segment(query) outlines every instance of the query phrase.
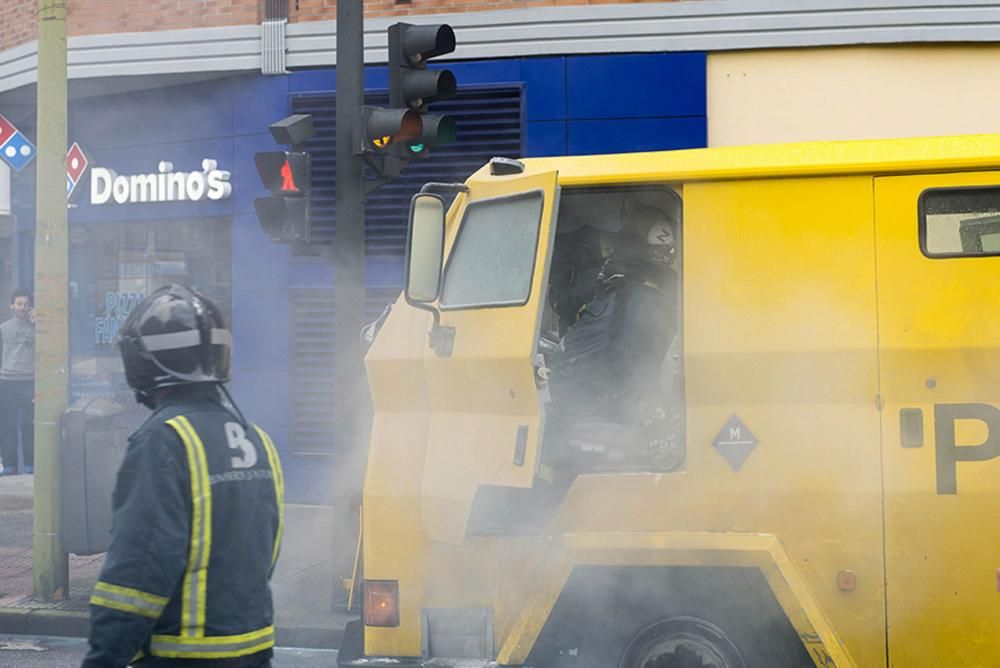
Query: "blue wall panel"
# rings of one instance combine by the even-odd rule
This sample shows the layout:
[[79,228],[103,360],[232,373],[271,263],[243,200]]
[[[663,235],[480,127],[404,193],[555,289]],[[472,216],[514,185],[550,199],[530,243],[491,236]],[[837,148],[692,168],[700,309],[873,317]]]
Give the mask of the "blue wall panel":
[[288,75],[288,88],[290,93],[318,91],[328,91],[335,90],[336,86],[336,74],[334,68],[327,68],[323,69],[319,69],[295,71]]
[[567,134],[566,121],[561,120],[557,121],[545,121],[527,122],[525,127],[524,152],[524,157],[558,156],[567,154]]
[[289,280],[289,259],[291,254],[287,246],[272,243],[262,232],[255,214],[242,214],[234,217],[232,225],[232,252],[233,258],[232,277],[234,290],[257,291],[286,290]]
[[232,82],[233,133],[238,136],[267,132],[266,125],[288,115],[288,102],[287,97],[291,77],[263,77],[256,75],[243,75]]
[[521,66],[521,78],[524,83],[525,111],[526,121],[561,120],[566,117],[566,58],[545,58],[523,59]]
[[[289,369],[288,332],[290,320],[287,291],[281,286],[275,286],[265,290],[234,290],[233,301],[232,331],[242,333],[238,341],[234,342],[234,367],[246,370],[258,370],[281,371]],[[273,402],[277,397],[272,396],[269,401]]]
[[572,120],[567,122],[567,155],[618,153],[622,152],[666,150],[703,147],[705,143],[706,123],[704,116],[687,118],[655,118],[596,120]]
[[365,90],[387,90],[389,85],[388,78],[388,66],[371,66],[365,68],[364,77],[364,86]]
[[297,258],[289,265],[288,288],[315,287],[328,287],[333,285],[334,275],[331,261],[320,258]]
[[153,89],[105,97],[77,99],[72,102],[72,130],[87,141],[88,145],[108,149],[115,147],[148,145],[167,140],[181,142],[231,136],[233,127],[232,98],[233,84],[228,78],[202,83]]
[[567,115],[573,119],[630,118],[653,116],[704,116],[706,112],[705,74],[706,58],[705,53],[674,53],[604,56],[576,56],[567,59]]
[[466,85],[478,85],[517,82],[521,81],[521,62],[515,58],[510,60],[474,61],[447,63],[444,67],[452,71],[457,79],[459,86]]
[[[249,419],[264,428],[273,439],[278,450],[284,467],[291,468],[294,476],[293,457],[290,453],[288,430],[288,407],[286,399],[290,394],[289,377],[287,370],[276,371],[245,368],[233,369],[233,381],[229,387],[234,399]],[[304,500],[296,488],[294,481],[286,482],[286,501],[293,502]],[[286,478],[290,472],[286,469]],[[275,347],[282,344],[275,342]]]
[[373,287],[396,287],[401,286],[403,282],[404,265],[402,258],[392,259],[381,257],[379,258],[369,258],[366,264],[366,285]]

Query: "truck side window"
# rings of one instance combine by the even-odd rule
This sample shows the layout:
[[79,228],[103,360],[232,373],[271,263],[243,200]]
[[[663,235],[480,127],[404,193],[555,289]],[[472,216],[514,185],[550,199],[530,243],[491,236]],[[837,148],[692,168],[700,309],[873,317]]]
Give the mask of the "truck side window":
[[484,200],[469,204],[460,226],[451,256],[445,269],[440,305],[443,310],[497,306],[512,306],[525,304],[530,296],[544,197],[540,190]]
[[1000,255],[1000,187],[970,187],[965,188],[932,189],[922,192],[919,202],[919,231],[921,250],[927,257],[936,258],[989,256]]

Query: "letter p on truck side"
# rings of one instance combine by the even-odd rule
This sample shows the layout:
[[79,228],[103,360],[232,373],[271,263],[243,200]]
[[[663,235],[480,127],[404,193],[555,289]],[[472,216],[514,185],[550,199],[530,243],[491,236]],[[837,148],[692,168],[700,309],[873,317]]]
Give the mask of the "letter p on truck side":
[[340,666],[516,666],[546,668],[1000,666],[1000,546],[994,526],[1000,507],[1000,135],[985,136],[736,147],[639,154],[492,161],[450,192],[423,192],[412,201],[405,290],[378,331],[365,361],[375,410],[363,500],[362,619],[348,628]]

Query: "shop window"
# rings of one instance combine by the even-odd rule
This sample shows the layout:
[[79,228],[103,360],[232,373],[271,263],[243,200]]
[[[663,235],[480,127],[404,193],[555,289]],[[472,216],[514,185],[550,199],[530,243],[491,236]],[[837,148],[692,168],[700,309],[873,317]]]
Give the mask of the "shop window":
[[148,414],[135,403],[125,381],[116,342],[119,329],[136,305],[148,294],[165,284],[182,283],[196,288],[215,302],[225,314],[227,323],[231,322],[231,223],[225,219],[116,223],[74,226],[70,259],[70,346],[71,366],[70,387],[72,400],[92,396],[104,396],[123,403],[129,410],[129,422],[138,425]]

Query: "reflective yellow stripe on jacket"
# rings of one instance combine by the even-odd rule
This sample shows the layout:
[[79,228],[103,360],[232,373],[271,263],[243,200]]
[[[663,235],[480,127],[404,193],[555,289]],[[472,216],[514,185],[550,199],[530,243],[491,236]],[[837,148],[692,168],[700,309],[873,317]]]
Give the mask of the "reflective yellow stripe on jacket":
[[212,501],[207,463],[203,443],[186,417],[179,416],[166,421],[178,434],[185,447],[191,479],[192,513],[191,535],[188,562],[182,585],[181,639],[200,638],[205,635],[205,618],[207,579],[212,530],[211,523]]
[[275,446],[267,433],[255,425],[257,431],[265,448],[272,473],[275,489],[278,511],[278,527],[272,552],[272,568],[275,564],[278,556],[283,530],[283,506],[284,492],[283,473]]
[[91,604],[152,618],[159,618],[168,601],[167,598],[133,589],[100,581],[96,583],[94,592],[90,600]]
[[259,630],[234,636],[188,637],[153,635],[150,642],[150,651],[152,655],[169,658],[215,659],[235,657],[252,654],[272,647],[274,643],[274,626],[269,626]]

